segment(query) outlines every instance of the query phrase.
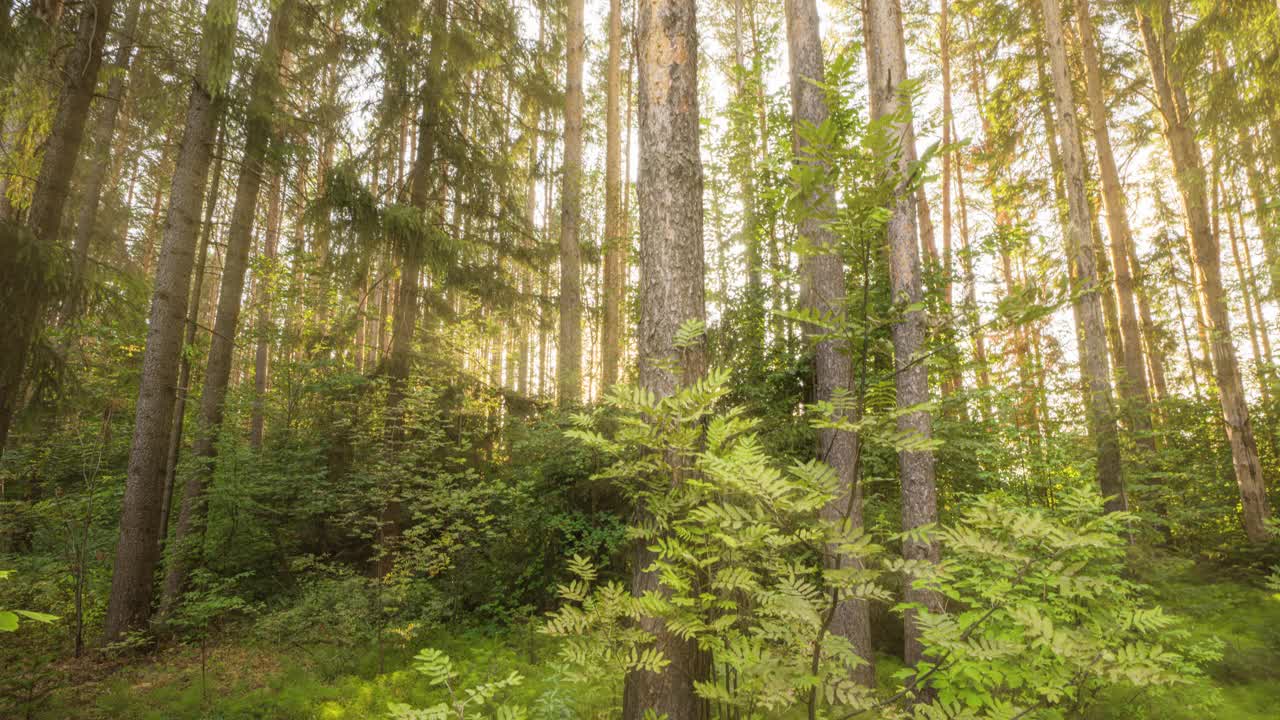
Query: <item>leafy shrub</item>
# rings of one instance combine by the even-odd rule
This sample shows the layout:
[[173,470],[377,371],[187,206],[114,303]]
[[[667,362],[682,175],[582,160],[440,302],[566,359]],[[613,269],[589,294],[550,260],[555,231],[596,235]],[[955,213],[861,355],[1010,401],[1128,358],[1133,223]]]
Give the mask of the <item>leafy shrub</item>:
[[[974,498],[953,526],[935,534],[945,545],[943,563],[927,567],[888,555],[863,532],[820,520],[817,512],[837,494],[832,470],[814,461],[779,468],[752,434],[755,424],[737,410],[714,413],[728,376],[716,372],[662,400],[643,390],[615,387],[606,401],[616,412],[609,435],[599,432],[599,417],[582,416],[571,435],[615,460],[601,475],[619,484],[647,513],[629,532],[653,552],[651,567],[664,588],[635,598],[618,582],[597,583],[593,566],[578,556],[570,565],[578,579],[561,587],[562,606],[548,617],[544,632],[565,639],[561,654],[577,679],[618,683],[626,671],[659,671],[669,663],[637,621],[655,617],[679,637],[694,641],[716,671],[695,683],[696,692],[722,717],[776,717],[809,705],[810,716],[1010,719],[1078,713],[1108,687],[1165,687],[1186,682],[1217,656],[1212,643],[1191,643],[1173,618],[1145,602],[1143,587],[1124,576],[1129,513],[1105,514],[1096,493],[1066,489],[1050,511],[1011,507],[994,496]],[[928,661],[901,672],[903,686],[882,698],[851,680],[851,671],[862,662],[845,639],[826,633],[826,618],[835,599],[886,600],[889,596],[879,582],[885,571],[905,574],[949,599],[953,607],[935,615],[919,609]],[[841,570],[824,567],[821,549],[832,546],[859,561]]]

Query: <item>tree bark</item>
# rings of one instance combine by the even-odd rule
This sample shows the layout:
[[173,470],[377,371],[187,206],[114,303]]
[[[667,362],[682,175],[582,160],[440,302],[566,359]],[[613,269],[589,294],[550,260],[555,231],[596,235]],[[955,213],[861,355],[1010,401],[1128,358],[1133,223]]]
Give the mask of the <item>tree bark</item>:
[[1230,319],[1222,285],[1218,239],[1212,233],[1207,200],[1207,181],[1200,149],[1193,129],[1179,70],[1171,63],[1173,36],[1171,10],[1166,0],[1157,9],[1161,23],[1158,31],[1150,14],[1138,10],[1138,18],[1160,111],[1188,226],[1195,262],[1199,268],[1206,307],[1214,374],[1243,508],[1244,529],[1251,542],[1265,543],[1269,536],[1264,522],[1271,517],[1264,480],[1231,334]]
[[1127,507],[1121,470],[1120,453],[1111,382],[1101,293],[1093,247],[1090,237],[1091,211],[1085,187],[1084,158],[1076,123],[1076,109],[1068,68],[1059,0],[1042,0],[1045,26],[1044,34],[1050,60],[1065,188],[1068,202],[1067,253],[1075,305],[1080,318],[1079,349],[1089,431],[1096,449],[1098,482],[1109,511],[1123,510]]
[[[203,297],[203,289],[210,243],[213,233],[213,217],[218,203],[221,184],[222,162],[225,152],[225,123],[219,127],[209,192],[204,202],[205,208],[194,272],[190,282],[191,286],[183,347],[193,351]],[[191,353],[184,350],[181,354],[177,391],[168,445],[161,513],[159,544],[163,550],[170,524],[173,491],[176,485],[176,473],[181,451],[186,405],[191,386]]]
[[[915,198],[909,189],[907,176],[915,142],[913,122],[908,118],[891,126],[903,150],[886,159],[886,172],[897,178],[897,188],[887,229],[890,281],[893,301],[900,313],[892,325],[897,406],[903,413],[897,420],[898,430],[925,442],[933,436],[930,413],[918,407],[930,399],[926,365],[920,355],[926,350],[926,327],[924,313],[918,309],[923,300],[920,260],[915,227],[916,219]],[[869,0],[863,6],[871,113],[874,120],[895,114],[900,106],[899,88],[907,73],[899,0]],[[937,522],[937,496],[933,450],[906,450],[899,453],[903,529],[908,531]],[[905,611],[904,656],[907,665],[915,665],[923,659],[923,649],[914,610]],[[937,563],[940,549],[935,542],[914,540],[904,542],[903,553],[907,559]],[[942,600],[937,593],[914,588],[908,576],[904,599],[933,611],[941,610]]]
[[[206,23],[206,35],[202,41],[201,64],[193,78],[183,136],[171,184],[170,199],[152,299],[137,408],[110,595],[103,632],[108,642],[117,641],[125,631],[142,628],[150,618],[154,570],[159,558],[160,510],[168,435],[174,407],[177,366],[188,303],[187,292],[193,263],[199,213],[208,171],[214,131],[223,106],[219,89],[211,81],[206,62],[221,35],[228,47],[235,31],[235,11],[232,5],[230,22]],[[226,9],[226,3],[211,4],[207,14]]]
[[[640,234],[640,263],[639,384],[659,397],[670,396],[680,385],[701,377],[706,369],[704,344],[682,349],[675,348],[676,331],[687,321],[705,322],[702,189],[703,185],[699,140],[696,4],[693,0],[640,0],[638,5],[639,125],[641,158],[639,184]],[[671,720],[694,720],[702,706],[694,691],[694,682],[703,679],[702,660],[694,642],[677,637],[658,618],[640,618],[640,626],[655,635],[655,646],[671,664],[659,672],[631,671],[625,678],[623,720],[641,720],[648,709]],[[632,561],[632,590],[637,596],[649,591],[663,591],[658,575],[648,569],[655,555],[642,543],[635,546]]]
[[583,142],[583,75],[585,44],[583,0],[568,0],[566,48],[567,61],[565,107],[563,185],[561,201],[559,317],[560,322],[557,352],[557,397],[560,408],[576,405],[581,399],[582,371],[582,316],[581,263],[579,241],[579,228],[581,221],[582,162]]
[[[807,341],[814,345],[814,402],[831,402],[839,391],[852,389],[853,372],[843,329],[847,294],[844,267],[831,226],[837,212],[830,179],[823,179],[805,197],[798,234],[812,250],[812,255],[802,258],[802,305],[841,329],[833,331],[809,324],[803,326]],[[824,178],[831,178],[831,169],[821,157],[822,148],[813,148],[799,132],[802,125],[820,127],[828,120],[829,110],[824,90],[825,74],[816,0],[787,0],[785,7],[796,162],[813,168]],[[858,437],[852,432],[825,429],[817,432],[817,459],[830,465],[838,477],[837,496],[820,512],[823,519],[848,529],[862,527],[861,489],[858,485]],[[875,680],[868,602],[844,599],[833,608],[828,631],[847,639],[866,664],[859,666],[854,679],[861,684],[873,687]],[[859,561],[841,554],[836,547],[828,547],[825,562],[832,567],[848,566]]]

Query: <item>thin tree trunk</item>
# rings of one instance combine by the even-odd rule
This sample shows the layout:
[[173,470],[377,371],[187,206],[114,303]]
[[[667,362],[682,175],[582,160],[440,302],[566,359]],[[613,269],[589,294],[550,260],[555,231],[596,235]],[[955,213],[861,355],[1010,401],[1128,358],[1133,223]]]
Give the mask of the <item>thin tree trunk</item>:
[[1157,32],[1150,15],[1139,10],[1138,18],[1159,106],[1190,233],[1196,265],[1200,268],[1208,317],[1214,374],[1243,508],[1244,529],[1251,542],[1265,543],[1270,536],[1265,525],[1270,513],[1265,484],[1231,335],[1230,318],[1222,286],[1218,241],[1212,234],[1207,204],[1205,171],[1177,67],[1171,63],[1173,36],[1171,11],[1167,0],[1158,7],[1161,28]]
[[942,217],[942,250],[943,296],[948,310],[953,306],[952,245],[952,205],[951,188],[953,155],[949,148],[953,140],[951,132],[952,120],[952,97],[950,55],[950,23],[949,0],[941,0],[940,17],[940,60],[942,80],[942,143],[944,150],[942,157],[941,195]]
[[1069,74],[1059,0],[1042,0],[1045,25],[1045,38],[1050,58],[1065,187],[1068,201],[1067,253],[1073,292],[1083,334],[1079,339],[1082,379],[1085,385],[1085,401],[1089,432],[1096,448],[1098,481],[1109,511],[1124,510],[1127,506],[1122,475],[1119,444],[1106,343],[1101,291],[1090,232],[1091,212],[1085,185],[1084,158],[1076,123],[1076,107]]
[[[887,171],[898,184],[887,229],[890,281],[893,301],[899,313],[892,327],[897,397],[899,431],[915,436],[918,442],[928,441],[932,435],[931,416],[919,407],[930,399],[927,367],[920,356],[926,349],[925,313],[918,309],[923,299],[919,252],[916,240],[916,212],[914,196],[905,189],[914,145],[914,126],[909,118],[892,126],[903,150],[885,161]],[[899,109],[899,89],[907,74],[899,0],[867,0],[863,7],[871,114],[876,119],[895,114]],[[903,528],[905,532],[937,522],[937,498],[933,450],[905,450],[899,453]],[[923,647],[914,609],[905,612],[904,659],[911,667],[923,660]],[[909,560],[937,562],[940,554],[937,543],[915,539],[904,542],[903,553]],[[942,599],[937,593],[916,588],[908,576],[904,598],[935,612],[941,609]]]
[[[272,176],[265,237],[263,271],[255,278],[257,313],[255,325],[256,342],[254,372],[255,387],[250,426],[250,446],[256,450],[261,449],[265,425],[265,409],[271,346],[274,335],[272,324],[273,283],[275,279],[277,254],[280,231],[283,187],[281,170],[276,170]],[[364,354],[364,348],[357,345],[357,358]],[[360,322],[364,326],[363,313]],[[367,288],[362,298],[367,296]]]
[[[1254,303],[1243,257],[1242,257],[1232,214],[1226,211],[1227,232],[1245,309],[1246,319],[1254,362],[1264,407],[1269,407],[1271,403],[1265,364],[1260,342],[1258,323],[1255,318]],[[1221,183],[1215,179],[1214,192],[1214,215],[1216,224],[1220,210],[1217,200],[1222,190]]]
[[1130,244],[1128,248],[1141,324],[1141,336],[1145,344],[1145,356],[1150,376],[1153,399],[1158,401],[1166,399],[1169,395],[1165,368],[1167,364],[1158,326],[1154,320],[1150,305],[1150,297],[1149,284],[1136,253],[1134,245]]
[[1151,433],[1150,395],[1146,383],[1146,368],[1134,295],[1134,282],[1129,259],[1133,253],[1133,240],[1128,220],[1125,196],[1114,157],[1108,124],[1109,116],[1105,102],[1100,56],[1088,0],[1079,0],[1076,12],[1080,42],[1085,69],[1086,95],[1106,214],[1123,351],[1118,386],[1126,417],[1138,443],[1149,451],[1154,450],[1154,439]]
[[621,327],[623,319],[623,265],[625,261],[627,237],[622,233],[623,221],[621,214],[621,135],[619,105],[621,89],[622,0],[610,0],[606,106],[605,230],[604,307],[602,350],[602,389],[606,389],[618,380],[621,352]]
[[1262,297],[1251,250],[1249,244],[1247,235],[1244,231],[1244,225],[1239,203],[1236,203],[1237,217],[1237,225],[1240,229],[1240,238],[1251,297],[1254,301],[1254,311],[1258,322],[1258,326],[1264,357],[1270,373],[1275,364],[1267,325],[1263,307]]
[[154,570],[159,558],[160,510],[168,437],[174,406],[177,368],[188,303],[187,295],[198,229],[198,218],[208,171],[214,132],[222,108],[221,89],[212,84],[206,63],[217,47],[231,47],[236,25],[234,6],[220,1],[209,6],[199,68],[193,78],[184,132],[172,181],[169,206],[151,306],[139,394],[111,588],[103,631],[108,642],[116,641],[128,630],[143,628],[150,618]]
[[[640,225],[640,325],[638,330],[640,386],[660,397],[672,395],[680,385],[699,379],[705,371],[705,349],[702,343],[681,349],[675,347],[676,332],[688,321],[705,322],[704,287],[702,176],[699,141],[696,5],[692,0],[639,0],[638,17],[640,170],[639,193]],[[659,672],[631,671],[625,677],[623,720],[641,720],[648,709],[671,720],[692,720],[700,716],[701,705],[693,686],[706,675],[696,644],[669,631],[660,619],[641,617],[637,624],[655,637],[654,645],[670,664]],[[665,592],[656,572],[647,570],[656,555],[643,543],[636,543],[632,560],[632,592],[638,596],[650,591]]]
[[568,0],[566,93],[565,98],[563,187],[561,201],[559,317],[559,339],[557,353],[558,404],[563,407],[576,405],[581,399],[582,371],[582,299],[579,230],[581,215],[583,128],[583,74],[585,47],[583,0]]

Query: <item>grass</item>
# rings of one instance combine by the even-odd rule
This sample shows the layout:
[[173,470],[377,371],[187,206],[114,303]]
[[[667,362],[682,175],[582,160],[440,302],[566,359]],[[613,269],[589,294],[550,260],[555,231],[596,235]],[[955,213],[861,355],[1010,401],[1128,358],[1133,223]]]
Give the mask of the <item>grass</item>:
[[[227,634],[209,649],[207,684],[202,684],[199,646],[179,645],[128,664],[69,663],[54,669],[68,678],[31,717],[137,720],[271,719],[344,720],[387,717],[390,701],[425,707],[445,700],[444,694],[411,668],[413,654],[422,647],[435,647],[453,658],[462,688],[504,676],[514,669],[527,679],[499,699],[528,706],[536,717],[609,717],[620,688],[586,688],[565,684],[556,669],[554,646],[525,626],[513,629],[437,630],[412,636],[401,644],[385,648],[284,647],[242,639],[249,633]],[[1186,621],[1169,644],[1195,648],[1221,647],[1221,658],[1205,666],[1203,676],[1192,683],[1150,694],[1117,689],[1104,693],[1085,716],[1091,720],[1275,720],[1280,706],[1280,599],[1253,585],[1179,560],[1152,558],[1137,564],[1160,604]],[[882,684],[888,685],[898,664],[893,657],[878,661]]]

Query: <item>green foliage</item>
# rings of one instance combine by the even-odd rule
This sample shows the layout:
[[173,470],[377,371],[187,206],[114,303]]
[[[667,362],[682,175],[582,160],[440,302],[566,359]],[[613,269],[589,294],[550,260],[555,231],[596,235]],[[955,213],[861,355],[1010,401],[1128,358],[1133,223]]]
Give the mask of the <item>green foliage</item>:
[[[496,697],[506,689],[518,686],[525,680],[518,672],[512,671],[504,678],[468,687],[456,687],[459,675],[449,657],[439,650],[425,648],[416,656],[414,666],[417,671],[427,677],[430,685],[443,688],[447,693],[447,700],[425,709],[415,709],[403,703],[391,703],[389,707],[392,718],[399,720],[446,720],[453,718],[464,720],[468,715],[468,709],[472,710],[472,717],[478,715],[484,706],[493,704]],[[528,716],[526,709],[517,705],[497,704],[490,714],[496,720],[526,720]]]
[[1103,513],[1101,499],[1093,492],[1070,490],[1059,495],[1054,508],[1047,510],[1014,507],[991,495],[970,502],[955,525],[940,532],[944,561],[918,583],[941,592],[955,609],[944,614],[919,613],[929,660],[903,672],[910,686],[929,684],[943,708],[966,707],[994,718],[1015,709],[1046,707],[1079,712],[1090,705],[1104,688],[1158,688],[1189,683],[1200,676],[1200,667],[1220,657],[1213,642],[1192,642],[1181,623],[1148,601],[1146,588],[1125,576],[1126,535],[1134,517],[1126,513]]
[[[13,632],[18,630],[20,617],[33,621],[43,623],[51,623],[59,619],[56,615],[28,610],[8,610],[0,609],[0,632]],[[8,580],[13,573],[13,570],[0,570],[0,580]]]
[[239,4],[236,0],[210,0],[206,6],[202,31],[201,53],[200,57],[201,71],[198,76],[205,89],[212,97],[216,98],[226,93],[232,77]]
[[[713,370],[707,377],[661,399],[639,388],[616,387],[607,398],[613,432],[606,435],[596,431],[597,419],[583,415],[569,434],[615,459],[599,476],[612,479],[647,513],[629,534],[652,553],[651,564],[643,569],[661,582],[662,588],[634,598],[615,582],[593,588],[594,569],[580,557],[570,563],[579,579],[560,588],[564,605],[549,617],[544,632],[568,638],[562,655],[580,677],[596,678],[632,670],[655,672],[669,661],[650,643],[652,622],[660,621],[675,635],[694,642],[711,657],[718,673],[695,684],[699,696],[721,708],[782,710],[815,693],[827,706],[864,707],[869,693],[847,681],[851,670],[863,662],[845,639],[826,631],[834,600],[888,600],[869,561],[880,550],[863,531],[820,519],[817,512],[836,496],[835,478],[829,467],[812,461],[779,466],[765,453],[753,431],[758,424],[736,409],[717,414],[713,407],[726,393],[727,372]],[[823,567],[823,549],[832,548],[853,559],[854,567]]]

